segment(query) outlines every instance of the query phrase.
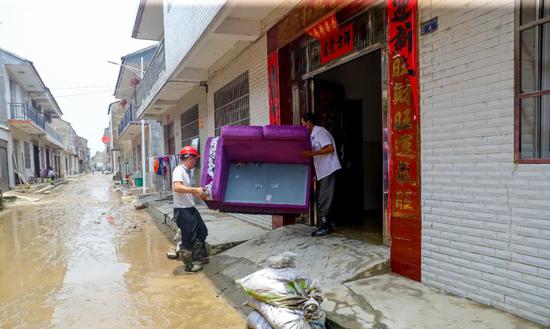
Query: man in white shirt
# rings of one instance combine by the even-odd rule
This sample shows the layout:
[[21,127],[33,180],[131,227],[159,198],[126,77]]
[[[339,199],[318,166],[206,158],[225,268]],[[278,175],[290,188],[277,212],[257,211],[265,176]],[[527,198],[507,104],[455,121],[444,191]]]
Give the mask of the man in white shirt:
[[323,127],[317,126],[318,120],[316,115],[312,113],[305,113],[302,117],[302,125],[306,127],[310,134],[312,149],[302,153],[306,157],[312,157],[313,159],[317,182],[317,213],[319,220],[319,228],[310,235],[315,236],[323,236],[329,234],[334,224],[331,219],[331,210],[334,198],[336,182],[336,171],[342,168],[337,155],[335,143],[332,135]]
[[200,214],[195,207],[195,203],[194,196],[202,199],[206,198],[203,189],[199,187],[194,187],[192,170],[194,169],[200,156],[196,149],[190,146],[186,146],[180,150],[181,164],[176,167],[173,172],[172,178],[174,209],[174,217],[182,235],[182,248],[180,252],[182,256],[186,272],[197,272],[203,269],[201,265],[207,263],[208,259],[205,250],[204,242],[208,234],[207,228]]

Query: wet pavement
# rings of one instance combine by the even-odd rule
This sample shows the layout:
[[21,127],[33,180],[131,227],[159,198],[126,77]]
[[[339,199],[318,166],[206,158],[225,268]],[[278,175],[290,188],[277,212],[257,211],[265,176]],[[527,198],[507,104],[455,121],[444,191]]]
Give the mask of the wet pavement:
[[110,176],[87,175],[59,188],[38,202],[22,205],[14,205],[0,214],[0,328],[236,328],[244,328],[244,317],[228,305],[204,274],[176,276],[171,272],[181,264],[166,258],[165,252],[172,245],[152,222],[145,211],[134,211],[129,199],[124,199],[112,192]]

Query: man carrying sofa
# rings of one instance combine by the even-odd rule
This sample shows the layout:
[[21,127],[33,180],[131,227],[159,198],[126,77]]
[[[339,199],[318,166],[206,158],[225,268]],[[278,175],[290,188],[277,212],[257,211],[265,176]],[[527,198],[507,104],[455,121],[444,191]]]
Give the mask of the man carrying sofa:
[[318,125],[318,117],[313,113],[304,113],[301,121],[303,126],[307,128],[310,135],[312,150],[304,151],[303,154],[306,157],[312,157],[313,159],[317,182],[317,212],[319,220],[319,228],[310,235],[314,236],[323,236],[329,234],[334,224],[331,219],[331,210],[334,198],[336,183],[336,173],[341,167],[336,151],[335,143],[332,135],[324,128]]
[[206,197],[203,189],[199,187],[194,187],[192,170],[194,169],[199,158],[199,154],[196,149],[191,146],[186,146],[181,149],[180,154],[181,164],[174,169],[172,177],[174,209],[174,215],[177,225],[181,231],[182,237],[182,248],[181,252],[186,272],[197,272],[203,269],[201,265],[207,263],[208,259],[205,250],[205,240],[208,234],[207,228],[203,220],[195,206],[194,196],[204,200]]

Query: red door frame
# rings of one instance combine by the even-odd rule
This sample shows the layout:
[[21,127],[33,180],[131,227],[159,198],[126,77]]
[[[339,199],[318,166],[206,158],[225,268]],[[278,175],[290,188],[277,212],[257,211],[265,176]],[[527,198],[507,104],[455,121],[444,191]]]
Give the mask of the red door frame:
[[[415,280],[421,281],[421,220],[420,197],[420,130],[418,76],[417,0],[387,0],[387,34],[388,68],[390,132],[390,159],[388,215],[391,238],[391,261],[392,271]],[[345,0],[341,1],[329,0],[306,0],[303,5],[294,10],[271,29],[267,34],[268,46],[269,108],[270,124],[292,124],[291,86],[290,75],[290,52],[293,43],[299,43],[309,27],[335,13],[339,19],[348,16],[374,3],[368,0]],[[285,225],[293,222],[285,223],[279,218],[276,224]]]

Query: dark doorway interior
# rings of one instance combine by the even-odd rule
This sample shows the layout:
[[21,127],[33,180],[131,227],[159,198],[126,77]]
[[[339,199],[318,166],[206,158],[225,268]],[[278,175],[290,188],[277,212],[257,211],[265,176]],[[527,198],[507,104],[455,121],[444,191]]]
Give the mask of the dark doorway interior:
[[8,191],[9,189],[9,180],[8,159],[8,155],[7,148],[3,147],[0,147],[0,170],[1,168],[0,177],[1,183],[0,185],[3,191]]
[[50,153],[49,149],[46,148],[46,169],[47,169],[51,166],[50,161]]
[[335,139],[338,154],[343,168],[337,175],[337,197],[335,201],[334,219],[338,227],[337,231],[359,238],[367,239],[372,242],[382,244],[383,216],[383,133],[381,75],[381,51],[375,51],[315,76],[313,81],[314,109],[320,118],[321,124],[331,132]]
[[40,178],[40,162],[39,158],[40,154],[39,148],[37,145],[33,144],[33,150],[34,166],[35,176],[36,178]]

